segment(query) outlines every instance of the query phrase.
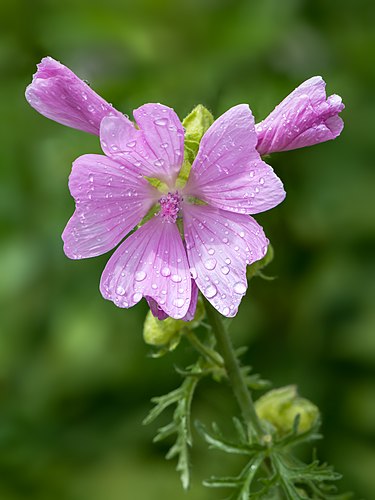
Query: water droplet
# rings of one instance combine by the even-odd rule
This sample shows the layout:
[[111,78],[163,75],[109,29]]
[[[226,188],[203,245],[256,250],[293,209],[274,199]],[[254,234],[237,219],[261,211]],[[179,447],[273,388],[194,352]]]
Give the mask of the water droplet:
[[205,296],[208,298],[213,298],[217,293],[217,288],[212,284],[210,284],[205,290]]
[[122,286],[118,286],[116,289],[116,293],[119,295],[121,295],[121,296],[125,294],[125,290]]
[[178,283],[182,281],[182,279],[180,275],[176,274],[175,274],[171,276],[171,280],[176,283]]
[[243,238],[245,237],[245,232],[243,231],[242,230],[239,234],[240,237]]
[[224,307],[223,312],[222,310],[222,314],[225,316],[228,316],[230,312],[230,311],[229,307]]
[[138,292],[137,292],[133,294],[133,300],[135,303],[139,302],[142,298],[142,294]]
[[155,161],[154,160],[154,165],[157,167],[162,167],[164,165],[164,161],[163,159],[159,159]]
[[184,305],[184,301],[185,302],[183,298],[178,298],[173,300],[173,305],[179,308],[180,308]]
[[162,126],[166,126],[168,122],[168,119],[166,118],[159,118],[161,119],[157,119],[154,121],[155,125]]
[[223,266],[221,269],[221,272],[225,275],[227,275],[230,271],[230,270],[227,266]]
[[157,284],[154,283],[151,285],[152,289],[156,290],[158,288]]
[[262,186],[263,185],[265,181],[266,180],[262,177],[260,177],[259,182]]
[[226,237],[222,239],[223,243],[227,244],[229,240],[228,241],[228,237],[227,239]]
[[163,269],[162,267],[161,274],[162,276],[166,277],[170,276],[171,272],[169,268],[168,267],[164,267]]
[[90,173],[89,176],[89,182],[93,183],[92,182],[94,181],[94,177],[92,173]]
[[142,271],[137,271],[139,272],[136,272],[135,276],[135,280],[139,282],[144,280],[146,277],[146,272]]
[[244,283],[240,282],[239,282],[234,285],[234,289],[235,293],[240,294],[244,294],[246,291],[246,287]]
[[217,260],[213,258],[205,261],[204,264],[205,268],[209,270],[213,270],[216,266]]
[[215,252],[215,250],[213,248],[209,248],[211,249],[208,249],[208,253],[209,255],[213,255]]
[[250,177],[253,178],[255,174],[254,170],[251,170],[250,173]]
[[195,279],[197,278],[197,272],[195,268],[193,267],[191,268],[190,269],[190,273],[192,278]]
[[136,146],[136,141],[134,140],[132,141],[131,141],[128,143],[127,144],[128,147],[132,148]]
[[225,261],[225,262],[227,265],[231,264],[231,259],[230,258],[226,258]]
[[169,145],[166,141],[165,143],[162,143],[161,146],[164,150],[165,149],[169,147]]

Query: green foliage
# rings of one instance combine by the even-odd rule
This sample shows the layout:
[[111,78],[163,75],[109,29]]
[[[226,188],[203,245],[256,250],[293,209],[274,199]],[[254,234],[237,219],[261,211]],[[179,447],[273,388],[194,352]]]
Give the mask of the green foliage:
[[305,499],[324,500],[343,500],[351,498],[350,494],[341,495],[335,494],[336,488],[332,483],[340,479],[341,475],[334,472],[332,468],[325,464],[321,464],[316,460],[309,464],[305,464],[291,453],[291,449],[298,444],[308,443],[320,437],[318,433],[318,424],[304,433],[298,433],[298,419],[296,419],[294,428],[286,439],[280,439],[265,435],[263,444],[248,442],[245,429],[239,421],[234,421],[237,432],[237,440],[227,440],[215,423],[212,428],[209,432],[201,423],[197,422],[197,428],[211,448],[230,454],[242,455],[248,458],[245,465],[237,476],[213,477],[203,483],[209,488],[228,488],[232,490],[231,500],[240,500],[257,499],[261,500],[272,499],[301,500]]
[[153,398],[152,401],[155,405],[143,422],[146,425],[154,421],[167,408],[172,405],[176,405],[173,415],[172,422],[165,426],[161,427],[153,441],[157,442],[168,438],[172,435],[176,434],[176,440],[166,455],[166,459],[171,459],[177,456],[178,460],[176,469],[180,474],[181,481],[184,489],[188,488],[190,484],[190,473],[189,450],[192,445],[191,424],[191,405],[194,392],[199,381],[203,375],[199,361],[197,364],[191,367],[184,374],[184,380],[179,388],[163,396]]

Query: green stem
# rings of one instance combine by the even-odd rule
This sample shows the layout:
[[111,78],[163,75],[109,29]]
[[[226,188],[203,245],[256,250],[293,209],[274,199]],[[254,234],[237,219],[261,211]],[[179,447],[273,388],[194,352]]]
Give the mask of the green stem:
[[186,336],[192,345],[204,358],[209,360],[215,365],[220,368],[224,369],[224,362],[220,355],[210,348],[202,343],[198,338],[193,332],[189,331]]
[[218,347],[220,352],[223,357],[228,377],[230,381],[244,420],[248,427],[248,432],[250,436],[255,434],[260,442],[265,433],[262,428],[254,407],[251,395],[247,387],[244,376],[240,368],[239,362],[234,351],[229,335],[225,326],[221,315],[205,300],[205,306],[207,318],[210,323],[217,342]]

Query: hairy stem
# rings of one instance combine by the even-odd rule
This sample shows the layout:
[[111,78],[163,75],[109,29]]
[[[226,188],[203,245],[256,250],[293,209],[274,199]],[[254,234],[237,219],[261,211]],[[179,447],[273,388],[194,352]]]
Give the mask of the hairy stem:
[[264,433],[257,415],[255,409],[250,392],[246,384],[243,373],[241,371],[238,359],[235,353],[226,327],[221,316],[211,305],[207,300],[205,302],[207,318],[211,326],[216,339],[219,350],[224,360],[226,371],[234,393],[240,408],[244,420],[247,425],[249,437],[255,435],[260,442],[265,433]]

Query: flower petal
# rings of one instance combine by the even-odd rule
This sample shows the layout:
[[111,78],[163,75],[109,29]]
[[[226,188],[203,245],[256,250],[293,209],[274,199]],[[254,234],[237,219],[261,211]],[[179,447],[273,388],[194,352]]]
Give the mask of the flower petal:
[[186,245],[191,274],[200,290],[216,309],[225,316],[231,317],[235,315],[241,300],[247,289],[246,265],[262,258],[267,250],[268,241],[264,234],[263,230],[254,219],[246,215],[227,212],[213,207],[186,204],[183,209],[184,217],[184,229]]
[[272,208],[281,202],[285,196],[283,185],[270,166],[262,161],[259,154],[256,150],[257,139],[254,126],[254,119],[248,106],[243,104],[232,108],[214,122],[202,138],[198,154],[192,166],[190,176],[184,190],[185,194],[197,197],[213,206],[229,211],[248,214],[253,214]]
[[87,258],[102,254],[114,248],[140,221],[148,212],[157,199],[157,192],[147,181],[108,158],[102,155],[82,155],[74,162],[69,181],[70,191],[76,202],[76,209],[63,232],[64,250],[67,256],[73,259]]
[[51,57],[44,57],[38,67],[38,71],[34,74],[32,83],[27,87],[25,95],[27,100],[31,106],[44,116],[64,125],[94,134],[99,135],[100,123],[104,116],[113,115],[123,116],[89,87],[85,82],[80,79],[69,69]]
[[[192,278],[191,283],[191,300],[189,308],[185,316],[180,320],[187,321],[192,321],[194,318],[196,310],[198,297],[198,289],[196,283]],[[169,317],[161,307],[157,303],[155,300],[149,297],[145,297],[152,313],[158,320],[163,320]]]
[[192,293],[190,276],[186,253],[176,224],[165,222],[157,215],[132,234],[122,243],[109,260],[103,273],[100,286],[101,292],[105,299],[112,300],[117,306],[128,308],[140,301],[142,297],[152,297],[164,312],[173,318],[180,319],[186,315],[189,309]]
[[300,85],[277,106],[266,119],[255,126],[258,137],[257,149],[261,155],[268,154],[278,151],[285,151],[313,145],[333,139],[340,135],[344,125],[342,120],[338,115],[344,108],[341,97],[334,95],[326,98],[325,83],[321,77],[317,76],[309,79]]
[[135,128],[130,122],[117,117],[110,117],[103,120],[100,132],[102,148],[105,154],[122,162],[128,166],[131,165],[148,177],[157,177],[173,187],[183,161],[184,145],[184,131],[180,120],[172,109],[160,104],[145,104],[133,112],[139,129]]

